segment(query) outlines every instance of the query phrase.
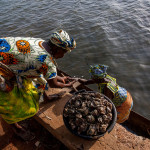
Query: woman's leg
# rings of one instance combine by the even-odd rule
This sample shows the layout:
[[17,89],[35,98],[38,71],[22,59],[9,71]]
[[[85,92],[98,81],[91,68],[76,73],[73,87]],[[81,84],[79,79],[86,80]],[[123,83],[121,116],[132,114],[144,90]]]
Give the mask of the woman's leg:
[[25,141],[30,141],[34,139],[36,137],[32,134],[34,133],[31,133],[29,129],[27,129],[24,127],[20,125],[18,124],[20,123],[13,123],[15,124],[10,124],[10,125],[12,128],[15,134],[20,138]]

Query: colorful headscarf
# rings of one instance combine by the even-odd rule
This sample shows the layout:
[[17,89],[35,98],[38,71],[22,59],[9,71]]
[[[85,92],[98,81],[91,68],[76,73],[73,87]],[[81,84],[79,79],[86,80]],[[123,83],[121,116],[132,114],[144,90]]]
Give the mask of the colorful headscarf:
[[109,89],[114,93],[116,93],[118,91],[119,87],[117,83],[116,84],[116,79],[108,75],[106,71],[107,71],[108,66],[99,64],[98,65],[92,66],[91,65],[89,71],[91,78],[91,79],[95,79],[106,78],[104,79],[109,81],[107,82],[98,83],[98,87],[99,87],[101,93],[103,93],[103,91],[106,84],[108,89]]
[[71,39],[67,32],[63,30],[60,30],[57,32],[52,33],[51,38],[50,36],[50,40],[54,45],[58,45],[57,46],[67,50],[68,51],[70,51],[74,49],[75,47],[76,49],[76,43],[74,39],[72,37]]
[[90,66],[89,72],[92,79],[95,79],[102,78],[106,77],[107,73],[106,73],[108,66],[104,65],[99,65],[101,64],[98,65]]

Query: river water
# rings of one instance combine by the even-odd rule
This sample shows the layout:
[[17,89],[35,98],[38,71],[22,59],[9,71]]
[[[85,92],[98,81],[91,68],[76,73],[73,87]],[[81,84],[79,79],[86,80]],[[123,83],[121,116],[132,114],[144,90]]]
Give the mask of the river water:
[[[39,37],[44,39],[48,39],[50,34],[57,29],[61,28],[67,31],[77,42],[77,48],[63,58],[57,61],[60,69],[73,76],[87,78],[89,78],[88,70],[90,65],[97,64],[104,64],[109,65],[108,74],[116,78],[119,85],[126,88],[132,95],[134,102],[133,110],[150,119],[150,1],[148,0],[70,0],[6,0],[0,0],[0,33],[1,37],[10,36],[26,36]],[[89,86],[97,91],[97,86],[95,85]]]

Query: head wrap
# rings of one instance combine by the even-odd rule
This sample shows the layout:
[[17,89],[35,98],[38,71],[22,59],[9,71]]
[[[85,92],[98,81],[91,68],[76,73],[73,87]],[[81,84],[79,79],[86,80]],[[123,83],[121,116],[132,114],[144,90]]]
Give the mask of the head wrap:
[[106,77],[107,74],[106,71],[108,67],[109,66],[103,65],[99,65],[101,64],[98,65],[90,66],[89,72],[92,79],[95,79],[102,78]]
[[59,30],[59,31],[52,33],[51,38],[50,36],[50,41],[55,45],[62,48],[68,50],[66,51],[70,51],[74,49],[75,47],[76,49],[76,43],[74,39],[72,37],[71,39],[67,32],[63,30]]
[[108,66],[99,64],[100,65],[90,66],[89,72],[92,79],[99,79],[103,78],[107,79],[107,82],[106,83],[105,82],[101,83],[98,84],[100,91],[100,93],[103,93],[104,85],[105,84],[108,86],[106,87],[109,89],[114,93],[116,93],[118,91],[119,87],[120,86],[116,83],[116,79],[108,75],[106,71],[107,71]]

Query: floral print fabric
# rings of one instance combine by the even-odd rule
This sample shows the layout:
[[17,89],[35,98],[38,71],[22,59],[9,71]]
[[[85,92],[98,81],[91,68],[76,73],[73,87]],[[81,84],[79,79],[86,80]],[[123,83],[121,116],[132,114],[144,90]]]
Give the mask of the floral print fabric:
[[[50,79],[55,78],[57,74],[56,70],[56,66],[53,64],[51,55],[42,47],[42,44],[43,40],[39,38],[23,37],[7,37],[5,38],[1,38],[0,41],[0,62],[4,64],[11,69],[15,73],[16,77],[16,82],[14,87],[13,90],[8,93],[4,92],[5,91],[0,91],[0,113],[5,121],[9,123],[14,123],[23,120],[32,116],[38,111],[38,102],[40,98],[42,100],[43,96],[42,95],[44,91],[48,89],[48,85],[47,80]],[[6,74],[5,68],[1,68],[0,71],[0,75],[2,75],[7,78],[8,74]]]
[[43,40],[38,38],[31,38],[13,37],[8,37],[4,39],[0,39],[0,61],[5,64],[9,66],[14,72],[15,74],[28,77],[29,76],[33,76],[40,77],[41,74],[43,74],[46,79],[54,78],[56,75],[56,68],[54,64],[52,63],[50,54],[43,48],[39,46],[39,43],[43,42]]

